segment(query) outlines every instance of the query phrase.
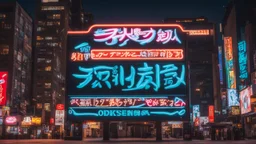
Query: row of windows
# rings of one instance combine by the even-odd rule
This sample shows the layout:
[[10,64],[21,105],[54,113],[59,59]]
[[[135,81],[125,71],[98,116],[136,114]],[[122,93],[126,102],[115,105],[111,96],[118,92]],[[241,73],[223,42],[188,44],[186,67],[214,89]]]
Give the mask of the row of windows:
[[45,46],[56,47],[62,44],[55,42],[46,42],[48,43],[42,42],[36,42],[36,46]]
[[52,37],[48,36],[45,37],[37,36],[37,39],[35,39],[39,41],[44,40],[58,40],[60,38],[56,37]]
[[44,62],[48,64],[52,62],[52,60],[51,59],[43,58],[37,58],[37,62],[39,63]]
[[6,14],[4,14],[0,13],[0,19],[5,19],[6,18]]
[[38,21],[38,25],[41,26],[60,26],[61,22],[60,24],[60,21],[47,21],[49,22]]
[[47,19],[60,19],[61,17],[61,15],[59,14],[51,14],[53,15],[49,15],[48,14]]
[[49,72],[52,71],[52,67],[51,66],[47,66],[45,67],[39,67],[38,66],[37,71],[45,71]]
[[60,10],[64,10],[64,6],[42,6],[41,10],[45,11],[49,11]]

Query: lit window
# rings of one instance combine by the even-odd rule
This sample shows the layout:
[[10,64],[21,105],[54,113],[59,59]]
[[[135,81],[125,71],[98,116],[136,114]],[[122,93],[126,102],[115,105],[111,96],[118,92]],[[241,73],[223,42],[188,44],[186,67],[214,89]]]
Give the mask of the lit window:
[[44,86],[46,88],[51,88],[51,83],[45,83]]
[[52,60],[48,59],[44,62],[49,63],[51,63]]
[[53,19],[60,19],[61,15],[60,17],[60,14],[53,14]]
[[52,26],[53,24],[53,22],[47,22],[47,26]]
[[45,37],[45,40],[52,40],[52,37]]
[[45,61],[45,58],[37,58],[37,62],[39,62],[37,63]]
[[37,40],[44,40],[44,38],[39,36],[37,36]]
[[45,71],[51,71],[51,66],[47,66],[46,68],[45,66]]
[[0,19],[5,19],[6,18],[6,14],[0,14]]
[[0,53],[1,55],[5,55],[9,54],[9,46],[7,45],[0,45]]
[[49,11],[58,10],[64,10],[64,6],[42,6],[41,10]]

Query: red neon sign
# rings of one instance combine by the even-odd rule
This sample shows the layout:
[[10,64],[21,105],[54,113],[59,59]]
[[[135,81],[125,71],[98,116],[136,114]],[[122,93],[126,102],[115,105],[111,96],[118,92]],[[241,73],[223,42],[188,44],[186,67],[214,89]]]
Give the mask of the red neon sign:
[[54,118],[51,118],[50,120],[50,124],[54,124]]
[[208,117],[210,123],[214,123],[214,106],[213,105],[209,105],[208,110],[209,110],[209,114]]
[[56,106],[56,110],[64,110],[64,104],[57,104]]
[[7,94],[7,86],[8,76],[8,72],[0,72],[0,106],[5,106],[6,104],[7,95],[6,97]]
[[178,28],[183,32],[189,32],[189,30],[184,30],[184,29],[181,25],[177,24],[94,24],[96,25],[92,25],[87,31],[68,31],[68,34],[72,35],[81,34],[86,34],[90,33],[93,28],[100,28],[104,27],[106,28],[121,27],[160,27],[165,28],[174,27]]

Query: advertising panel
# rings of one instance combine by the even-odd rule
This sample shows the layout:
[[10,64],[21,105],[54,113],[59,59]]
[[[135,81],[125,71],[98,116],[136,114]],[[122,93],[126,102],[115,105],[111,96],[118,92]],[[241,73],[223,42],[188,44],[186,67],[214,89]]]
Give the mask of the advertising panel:
[[200,105],[193,105],[193,121],[194,123],[197,117],[199,120],[200,114]]
[[240,115],[240,107],[238,106],[231,106],[229,110],[229,115],[232,116]]
[[6,105],[7,97],[7,88],[8,76],[8,72],[6,72],[0,71],[0,106],[4,106]]
[[186,95],[186,70],[185,55],[182,28],[180,25],[140,25],[94,25],[87,31],[70,31],[68,38],[67,84],[68,119],[107,120],[127,120],[131,119],[142,120],[153,120],[157,119],[176,120],[188,119],[187,107],[188,99]]
[[208,118],[210,123],[214,123],[214,116],[215,110],[213,105],[209,105],[208,108]]
[[240,90],[246,87],[246,82],[248,78],[248,62],[247,53],[246,42],[244,41],[242,41],[238,43],[238,53],[239,69],[239,75],[240,81],[239,88]]
[[237,92],[237,90],[235,89],[227,89],[228,99],[228,105],[229,107],[234,106],[240,106],[239,99]]
[[223,85],[223,55],[222,48],[220,45],[218,48],[218,54],[219,66],[218,64],[219,68],[219,72],[220,80],[220,84]]
[[64,121],[65,111],[63,110],[56,110],[55,115],[55,125],[64,125]]
[[251,107],[251,102],[252,90],[251,86],[250,86],[246,88],[240,92],[240,98],[241,110],[241,114],[245,114],[246,113],[251,112],[252,108]]
[[236,81],[235,70],[233,58],[233,54],[232,39],[231,37],[224,37],[224,43],[225,59],[225,64],[227,79],[227,88],[230,89],[236,89]]

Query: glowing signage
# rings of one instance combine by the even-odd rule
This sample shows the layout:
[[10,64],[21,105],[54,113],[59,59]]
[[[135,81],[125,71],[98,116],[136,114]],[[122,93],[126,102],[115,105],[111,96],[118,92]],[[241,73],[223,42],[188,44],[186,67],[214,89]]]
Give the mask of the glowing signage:
[[63,110],[56,110],[55,113],[55,125],[64,125],[64,115],[65,111]]
[[209,105],[208,108],[208,118],[210,123],[214,123],[214,112],[215,114],[214,106],[213,105]]
[[185,30],[180,25],[172,24],[101,24],[91,26],[87,31],[69,31],[68,34],[67,85],[67,119],[80,120],[138,120],[155,120],[159,119],[164,120],[176,120],[180,121],[188,119],[188,99],[186,94],[187,84],[185,52],[183,40]]
[[64,104],[57,104],[56,106],[56,110],[64,110]]
[[189,35],[210,35],[210,31],[208,29],[206,30],[189,30]]
[[193,105],[193,121],[194,123],[197,118],[198,118],[199,121],[200,113],[200,106],[198,105]]
[[230,37],[224,37],[224,43],[225,59],[226,62],[225,63],[227,78],[227,88],[232,89],[236,89],[236,80],[234,64],[233,59],[233,55],[232,38]]
[[185,65],[177,65],[172,63],[164,64],[157,63],[152,65],[152,64],[145,62],[141,65],[138,64],[129,66],[120,64],[121,65],[116,65],[111,64],[105,65],[98,65],[91,67],[79,67],[79,72],[72,74],[74,78],[78,79],[80,82],[77,86],[78,89],[88,88],[93,89],[102,89],[104,88],[111,89],[114,87],[120,87],[123,92],[143,90],[148,90],[146,91],[152,90],[157,92],[161,89],[164,90],[168,90],[175,89],[181,86],[186,86],[185,77]]
[[50,118],[50,124],[54,124],[54,118]]
[[218,48],[218,54],[219,66],[218,64],[219,68],[219,72],[220,80],[220,84],[223,85],[223,57],[222,59],[223,55],[222,48],[220,45]]
[[32,124],[35,125],[41,125],[41,117],[32,117]]
[[17,123],[17,118],[14,116],[7,116],[5,120],[5,124],[10,125],[16,125]]
[[160,29],[157,30],[153,28],[148,28],[150,29],[143,30],[140,28],[127,28],[123,27],[125,28],[113,28],[97,29],[94,33],[94,41],[97,42],[103,42],[107,45],[111,46],[113,45],[117,45],[121,47],[127,45],[128,41],[133,41],[138,43],[142,45],[148,44],[155,40],[157,42],[164,44],[166,44],[173,41],[180,43],[181,43],[181,41],[178,36],[177,34],[177,30],[175,29],[168,29],[164,30]]
[[20,124],[23,126],[28,126],[32,125],[32,118],[29,116],[25,116],[23,119],[22,123]]
[[229,115],[232,116],[240,115],[240,107],[238,106],[233,106],[230,108]]
[[249,87],[248,87],[240,92],[240,98],[241,110],[241,114],[245,114],[246,113],[251,112],[252,108],[251,107],[251,103],[252,89],[250,85]]
[[242,79],[244,79],[248,78],[247,62],[247,55],[246,42],[244,41],[240,42],[238,44],[238,53],[239,57],[238,60],[239,58],[239,62],[240,76],[238,76]]
[[237,95],[237,90],[235,89],[227,89],[228,100],[228,104],[229,108],[231,106],[239,106],[240,105],[239,100],[238,93]]
[[69,113],[77,116],[87,116],[104,117],[140,117],[157,116],[163,115],[168,116],[185,116],[183,115],[187,112],[186,111],[185,109],[180,110],[176,110],[172,112],[169,112],[165,110],[141,110],[137,109],[133,110],[134,109],[127,110],[123,109],[123,110],[116,109],[110,110],[95,110],[98,112],[82,113],[78,113],[74,108],[70,108]]
[[0,72],[0,106],[4,106],[6,105],[7,95],[6,97],[7,93],[7,86],[8,76],[8,72]]
[[186,103],[180,98],[176,97],[173,99],[168,99],[168,97],[164,98],[147,98],[143,97],[145,98],[98,98],[90,99],[86,98],[82,99],[72,98],[70,101],[70,105],[73,107],[96,107],[100,108],[119,107],[139,108],[144,107],[164,107],[169,108],[174,107],[182,107],[186,106]]
[[94,60],[181,60],[184,58],[183,49],[136,49],[122,49],[118,50],[114,49],[94,49],[96,50],[91,50],[89,53],[85,52],[72,52],[71,56],[71,60],[74,61],[88,61],[89,59]]
[[209,117],[208,117],[204,116],[206,117],[201,117],[199,118],[200,124],[200,126],[207,125],[205,124],[209,123]]

